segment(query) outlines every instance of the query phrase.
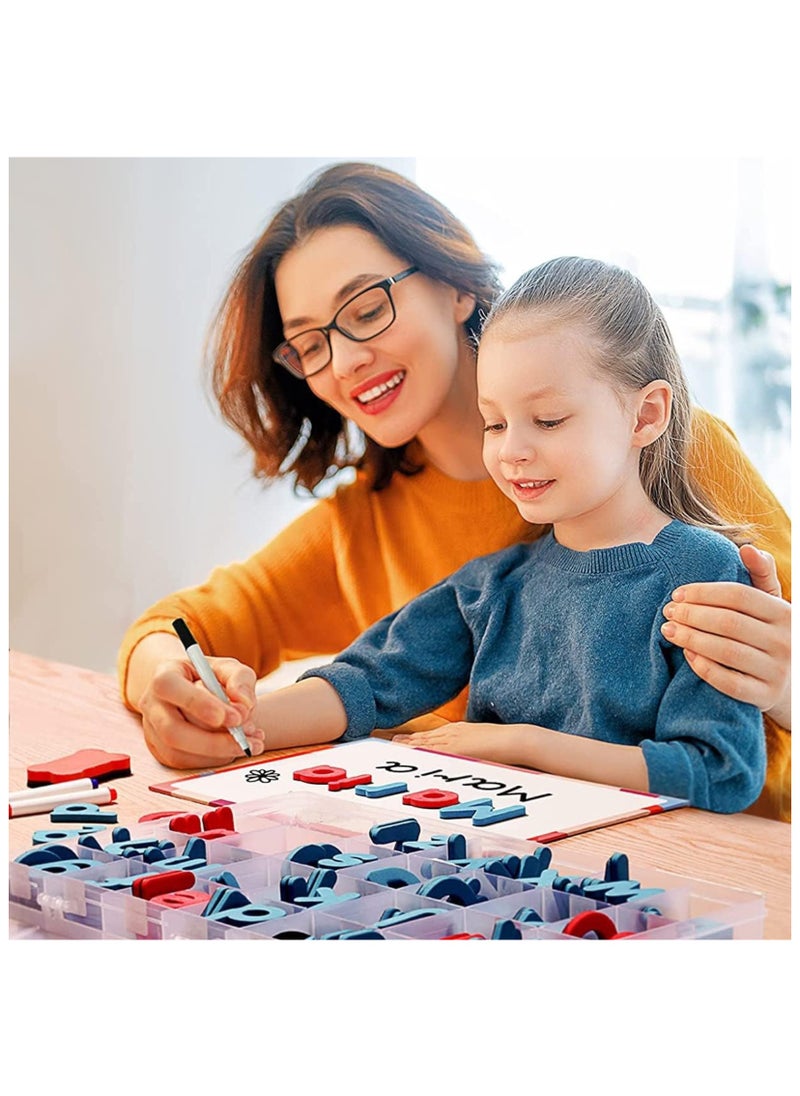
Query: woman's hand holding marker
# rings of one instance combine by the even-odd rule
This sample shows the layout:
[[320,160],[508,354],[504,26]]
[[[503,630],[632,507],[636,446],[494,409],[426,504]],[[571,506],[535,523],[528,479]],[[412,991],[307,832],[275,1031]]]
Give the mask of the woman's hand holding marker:
[[166,635],[161,634],[148,637],[141,642],[169,641],[173,657],[163,657],[140,699],[145,741],[156,759],[166,766],[177,768],[193,768],[228,764],[243,755],[228,730],[233,727],[242,726],[252,756],[264,751],[263,733],[254,726],[252,714],[255,703],[256,675],[252,669],[232,658],[209,658],[208,662],[228,697],[228,704],[213,695],[203,683],[179,642]]

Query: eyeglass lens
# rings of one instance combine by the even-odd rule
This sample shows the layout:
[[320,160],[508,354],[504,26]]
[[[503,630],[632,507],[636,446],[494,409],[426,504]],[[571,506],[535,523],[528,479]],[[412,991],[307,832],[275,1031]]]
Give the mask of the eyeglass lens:
[[[336,315],[331,326],[356,341],[365,341],[383,332],[394,320],[394,312],[388,290],[383,286],[375,286],[365,291],[346,303]],[[285,348],[290,365],[307,377],[327,366],[331,353],[329,340],[324,331],[319,328],[299,334],[289,341]]]

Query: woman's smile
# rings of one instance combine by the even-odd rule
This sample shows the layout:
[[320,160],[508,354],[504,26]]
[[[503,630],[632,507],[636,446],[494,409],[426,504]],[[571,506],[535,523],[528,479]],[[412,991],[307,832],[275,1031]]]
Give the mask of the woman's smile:
[[403,369],[392,371],[387,371],[373,376],[358,385],[350,391],[350,398],[356,401],[361,410],[368,414],[380,414],[393,404],[398,397],[405,381],[406,373]]

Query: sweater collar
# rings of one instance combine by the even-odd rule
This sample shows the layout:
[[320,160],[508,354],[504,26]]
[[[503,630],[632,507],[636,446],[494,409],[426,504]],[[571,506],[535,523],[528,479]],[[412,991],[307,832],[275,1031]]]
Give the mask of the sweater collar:
[[685,527],[684,523],[674,519],[657,534],[652,543],[634,542],[607,548],[578,551],[559,544],[551,530],[535,545],[539,560],[565,571],[584,574],[605,574],[636,568],[647,562],[659,560],[670,554],[679,541]]

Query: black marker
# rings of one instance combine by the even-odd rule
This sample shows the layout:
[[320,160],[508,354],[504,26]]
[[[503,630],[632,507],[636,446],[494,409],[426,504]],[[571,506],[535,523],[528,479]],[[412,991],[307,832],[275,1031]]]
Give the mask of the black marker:
[[[173,627],[184,646],[188,656],[204,685],[224,703],[229,705],[230,701],[197,642],[183,619],[173,620]],[[241,726],[236,726],[227,729],[238,745],[248,757],[252,756],[245,734]]]

